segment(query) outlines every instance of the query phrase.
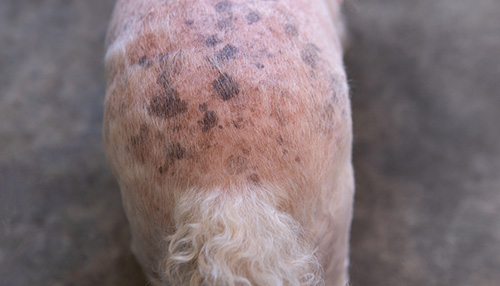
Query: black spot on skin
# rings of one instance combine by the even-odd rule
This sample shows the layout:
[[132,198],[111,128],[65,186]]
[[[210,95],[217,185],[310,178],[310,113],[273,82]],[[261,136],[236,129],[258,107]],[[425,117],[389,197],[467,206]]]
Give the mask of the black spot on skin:
[[261,18],[259,13],[254,11],[249,13],[245,16],[245,18],[248,22],[250,24],[256,23],[256,22],[260,21]]
[[263,69],[264,67],[265,66],[261,63],[256,63],[256,67],[259,69]]
[[180,143],[176,142],[177,143],[169,143],[169,145],[167,147],[167,155],[170,160],[180,160],[185,158],[186,154],[186,149],[181,146]]
[[147,58],[147,56],[144,56],[139,60],[138,64],[143,67],[146,68],[148,68],[152,66],[153,62],[153,61]]
[[199,105],[199,110],[202,112],[206,112],[208,110],[208,106],[207,103],[204,103]]
[[148,110],[150,114],[164,119],[173,117],[186,112],[188,110],[186,101],[180,99],[178,92],[174,89],[170,88],[166,88],[161,94],[154,96],[151,100],[149,105]]
[[139,135],[131,137],[131,144],[135,146],[142,145],[146,141],[146,137],[148,133],[148,129],[147,125],[143,124],[140,128]]
[[293,37],[298,35],[298,30],[296,26],[291,24],[288,24],[284,26],[285,33],[290,36]]
[[236,175],[241,173],[247,169],[247,159],[242,156],[238,156],[232,155],[227,158],[226,162],[226,166],[227,172],[231,175]]
[[260,182],[260,177],[256,174],[255,173],[248,176],[248,181],[256,185],[259,185],[261,181]]
[[300,163],[301,162],[301,158],[298,156],[295,157],[295,162]]
[[215,7],[216,12],[220,13],[227,12],[227,13],[231,12],[232,4],[230,1],[224,0],[226,1],[221,1],[216,4]]
[[231,76],[226,73],[224,73],[219,76],[217,80],[213,81],[212,86],[215,90],[220,98],[224,101],[230,100],[232,98],[236,95],[239,94],[239,86],[235,79]]
[[132,147],[133,152],[140,162],[144,163],[149,155],[149,151],[146,147],[147,140],[149,132],[147,125],[143,124],[140,128],[139,134],[130,138],[130,142]]
[[209,47],[213,47],[217,45],[217,44],[223,42],[217,37],[218,36],[214,34],[214,35],[209,36],[205,41],[205,45]]
[[223,126],[221,125],[217,126],[220,128],[218,129],[223,129]]
[[229,28],[230,26],[230,25],[229,21],[224,19],[225,20],[219,20],[216,24],[217,28],[220,30],[224,30]]
[[186,25],[188,26],[192,26],[194,24],[194,20],[190,19],[187,19],[185,22]]
[[181,146],[181,144],[177,142],[169,142],[167,146],[166,147],[166,159],[163,165],[158,168],[158,172],[161,174],[166,174],[170,167],[174,165],[175,162],[186,158],[187,157],[187,153],[185,148]]
[[204,113],[204,117],[199,121],[198,122],[202,128],[202,132],[207,132],[211,129],[216,126],[218,121],[217,114],[213,111],[208,111]]
[[301,53],[301,57],[304,63],[312,67],[312,68],[316,68],[319,57],[318,53],[320,52],[320,49],[315,45],[311,43],[307,43]]
[[216,55],[215,55],[218,60],[223,61],[225,61],[234,58],[235,55],[238,51],[238,49],[234,46],[230,44],[227,44],[224,48],[217,52]]

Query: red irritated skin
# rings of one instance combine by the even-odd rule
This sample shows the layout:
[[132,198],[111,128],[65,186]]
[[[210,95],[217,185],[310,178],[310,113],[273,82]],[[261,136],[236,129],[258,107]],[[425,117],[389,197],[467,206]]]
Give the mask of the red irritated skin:
[[[107,38],[106,69],[107,88],[105,104],[104,140],[107,157],[120,185],[125,209],[131,226],[133,251],[154,285],[343,285],[347,282],[348,240],[354,187],[351,161],[352,125],[347,83],[343,65],[338,1],[280,0],[229,1],[189,0],[117,0]],[[287,271],[302,263],[296,274]],[[239,233],[246,233],[244,238],[236,240]],[[255,248],[255,254],[243,255]]]

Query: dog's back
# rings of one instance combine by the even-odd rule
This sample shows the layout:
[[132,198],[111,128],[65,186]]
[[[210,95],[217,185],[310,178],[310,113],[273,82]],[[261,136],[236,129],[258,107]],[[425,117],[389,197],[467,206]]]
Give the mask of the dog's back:
[[[108,35],[106,60],[108,84],[105,107],[104,140],[108,159],[120,184],[125,208],[132,231],[132,248],[152,282],[161,285],[319,285],[325,277],[326,285],[343,285],[346,281],[348,228],[350,223],[353,188],[351,160],[351,116],[339,34],[331,18],[327,3],[306,0],[298,1],[210,1],[206,0],[164,1],[123,1],[118,1]],[[336,10],[339,4],[334,2],[330,5]]]

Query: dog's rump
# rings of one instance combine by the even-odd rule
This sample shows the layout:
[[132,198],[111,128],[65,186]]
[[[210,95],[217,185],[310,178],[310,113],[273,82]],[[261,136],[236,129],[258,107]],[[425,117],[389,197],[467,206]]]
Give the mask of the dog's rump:
[[[107,39],[106,72],[108,86],[105,105],[104,140],[108,160],[120,184],[126,213],[131,226],[134,252],[153,281],[174,281],[191,273],[190,279],[207,279],[210,284],[233,275],[235,284],[245,278],[254,285],[277,285],[259,283],[251,271],[280,273],[281,280],[289,279],[288,285],[311,285],[303,281],[319,273],[316,259],[332,277],[328,285],[338,285],[346,280],[347,242],[353,187],[351,160],[351,123],[347,84],[343,67],[340,40],[325,3],[318,1],[136,1],[117,2]],[[291,263],[298,267],[293,280],[289,274]]]

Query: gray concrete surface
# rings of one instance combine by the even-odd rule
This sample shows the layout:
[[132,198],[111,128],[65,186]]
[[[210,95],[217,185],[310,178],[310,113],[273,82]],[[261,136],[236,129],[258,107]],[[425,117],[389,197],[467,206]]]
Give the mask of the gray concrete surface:
[[[346,0],[351,33],[351,46],[346,58],[352,93],[355,134],[354,157],[357,180],[357,189],[352,236],[352,255],[351,270],[353,286],[474,285],[489,286],[500,285],[500,161],[500,5],[497,0]],[[101,140],[102,103],[105,89],[102,63],[104,35],[113,4],[112,0],[73,1],[57,0],[1,0],[0,5],[0,286],[65,285],[111,285],[138,286],[146,283],[128,247],[130,240],[117,186],[105,162]]]
[[352,281],[354,286],[375,285],[463,285],[500,286],[500,21],[500,0],[430,0],[426,1],[372,0],[368,1],[351,1],[348,5],[352,42],[346,60],[351,82],[355,136],[354,155],[357,183],[357,189],[352,237]]

